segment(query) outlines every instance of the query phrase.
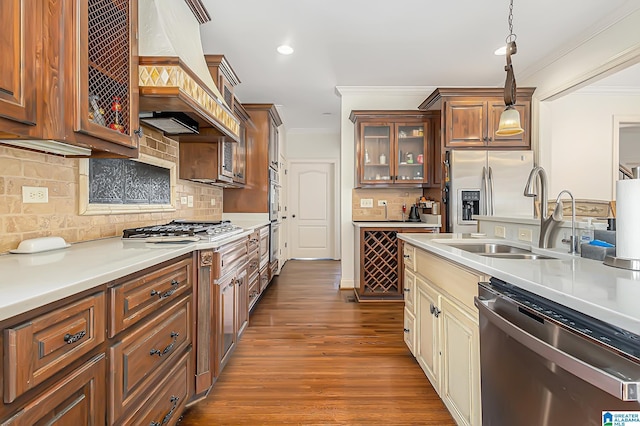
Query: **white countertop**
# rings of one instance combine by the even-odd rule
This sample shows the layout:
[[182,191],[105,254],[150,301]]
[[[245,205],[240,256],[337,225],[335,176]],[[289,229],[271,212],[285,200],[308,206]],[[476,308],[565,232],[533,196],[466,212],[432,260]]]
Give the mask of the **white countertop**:
[[270,223],[262,221],[248,221],[242,225],[233,222],[246,230],[217,242],[171,243],[152,244],[137,240],[129,240],[116,237],[73,244],[68,248],[32,254],[4,254],[0,256],[0,321],[16,315],[92,288],[193,251],[203,249],[212,249],[246,236],[255,229]]
[[372,222],[354,221],[353,224],[356,228],[378,228],[382,227],[395,228],[440,228],[441,225],[437,224],[421,222],[410,222],[392,221]]
[[[640,272],[636,272],[607,266],[599,261],[569,255],[562,249],[543,250],[522,243],[500,239],[472,238],[467,234],[421,234],[407,233],[398,235],[399,238],[418,247],[499,279],[593,317],[636,334],[640,334]],[[485,257],[448,246],[445,242],[470,242],[471,239],[480,242],[495,242],[530,249],[534,252],[561,258],[545,260],[511,260]]]

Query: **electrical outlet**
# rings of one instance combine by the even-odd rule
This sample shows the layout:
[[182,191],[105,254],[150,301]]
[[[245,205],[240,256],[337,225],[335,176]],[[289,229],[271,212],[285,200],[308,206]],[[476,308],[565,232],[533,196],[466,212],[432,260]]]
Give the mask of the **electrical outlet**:
[[383,206],[387,205],[387,201],[385,200],[378,200],[377,205],[379,206]]
[[504,226],[495,226],[494,230],[494,234],[496,237],[505,238],[506,234],[506,230]]
[[48,187],[36,187],[22,186],[23,203],[48,203]]
[[212,198],[210,201],[211,206],[215,206],[216,205],[216,201],[215,198]]
[[373,199],[361,199],[360,202],[360,207],[363,208],[372,208],[373,206]]
[[186,205],[187,203],[187,198],[186,196],[182,196],[180,199],[180,203],[183,205]]
[[532,242],[532,230],[524,228],[519,228],[518,231],[518,240],[522,241],[531,242]]
[[189,195],[187,198],[187,207],[193,207],[194,205],[194,199],[192,195]]

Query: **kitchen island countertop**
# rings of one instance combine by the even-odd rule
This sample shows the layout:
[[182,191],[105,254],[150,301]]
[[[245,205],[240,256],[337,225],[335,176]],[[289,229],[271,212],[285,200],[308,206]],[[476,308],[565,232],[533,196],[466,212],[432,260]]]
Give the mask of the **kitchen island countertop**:
[[[523,243],[499,239],[474,238],[467,234],[407,234],[398,234],[398,238],[417,247],[509,283],[590,316],[633,333],[640,335],[640,272],[636,272],[607,266],[598,261],[568,254],[562,249],[543,250]],[[455,242],[475,242],[481,243],[488,242],[512,245],[523,248],[529,248],[533,252],[550,256],[558,259],[519,260],[485,257],[446,245]]]

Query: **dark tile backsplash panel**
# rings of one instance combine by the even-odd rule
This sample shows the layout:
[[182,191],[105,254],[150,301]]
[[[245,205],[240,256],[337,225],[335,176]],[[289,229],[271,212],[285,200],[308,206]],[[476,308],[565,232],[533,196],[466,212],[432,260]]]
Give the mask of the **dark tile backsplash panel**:
[[168,169],[136,161],[123,159],[91,159],[89,167],[89,203],[96,204],[171,204],[170,170]]

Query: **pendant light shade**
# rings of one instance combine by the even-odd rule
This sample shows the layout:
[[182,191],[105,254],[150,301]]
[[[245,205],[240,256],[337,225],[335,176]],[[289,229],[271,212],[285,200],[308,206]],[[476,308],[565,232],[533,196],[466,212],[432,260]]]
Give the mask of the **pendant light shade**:
[[509,15],[508,19],[509,29],[509,34],[506,39],[506,63],[505,70],[507,73],[504,89],[504,100],[506,107],[500,117],[498,129],[495,133],[498,136],[509,136],[521,134],[525,131],[521,128],[520,114],[513,106],[516,102],[516,81],[512,63],[511,56],[517,53],[516,40],[516,36],[513,32],[512,19],[513,21],[513,0],[510,0]]
[[521,126],[520,113],[512,106],[508,106],[502,113],[500,117],[498,130],[494,133],[499,136],[508,136],[520,134],[524,132],[524,130]]

